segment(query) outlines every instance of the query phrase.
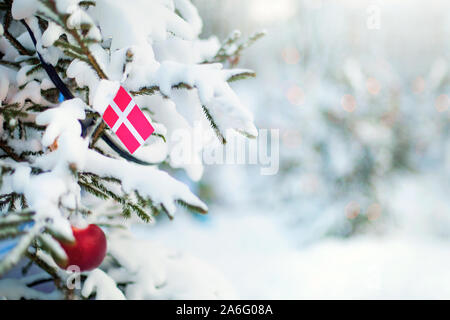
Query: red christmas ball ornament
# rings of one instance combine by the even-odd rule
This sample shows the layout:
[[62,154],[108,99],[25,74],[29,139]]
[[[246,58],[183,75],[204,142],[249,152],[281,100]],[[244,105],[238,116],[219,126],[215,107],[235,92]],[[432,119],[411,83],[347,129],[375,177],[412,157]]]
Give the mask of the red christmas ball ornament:
[[68,258],[66,262],[58,265],[66,270],[70,266],[75,265],[79,267],[81,272],[94,269],[101,264],[106,254],[107,246],[106,236],[101,228],[94,224],[90,224],[85,228],[72,227],[72,231],[75,239],[74,243],[60,243],[62,247],[65,251]]

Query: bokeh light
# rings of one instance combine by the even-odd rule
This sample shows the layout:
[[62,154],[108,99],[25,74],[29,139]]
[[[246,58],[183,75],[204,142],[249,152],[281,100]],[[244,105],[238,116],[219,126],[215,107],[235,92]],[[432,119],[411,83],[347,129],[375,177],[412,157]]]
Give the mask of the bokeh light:
[[369,93],[369,94],[374,95],[380,94],[381,86],[377,79],[371,77],[367,79],[366,84],[367,89]]
[[412,91],[416,94],[420,94],[424,92],[425,88],[425,81],[422,76],[421,78],[420,76],[413,81],[412,86]]
[[286,95],[288,100],[292,105],[296,105],[298,106],[303,104],[305,99],[305,95],[303,90],[298,86],[296,85],[292,85],[287,91]]
[[345,210],[346,217],[349,219],[354,219],[360,214],[361,210],[360,205],[355,201],[351,201],[346,205]]
[[299,63],[300,59],[300,53],[298,49],[294,47],[287,47],[282,50],[282,57],[286,64],[290,64],[291,65]]
[[353,112],[356,108],[356,100],[353,96],[349,94],[345,94],[342,98],[341,100],[341,104],[343,109],[348,112]]
[[282,134],[282,141],[283,145],[289,148],[293,148],[298,147],[301,143],[302,140],[300,132],[297,130],[285,130]]
[[450,99],[448,95],[444,94],[443,94],[439,96],[438,97],[435,102],[435,107],[438,112],[442,112],[447,111],[450,105]]
[[367,214],[368,220],[373,221],[374,221],[380,218],[382,212],[382,208],[380,204],[378,203],[373,203],[368,207],[367,212]]
[[313,194],[317,192],[319,188],[320,182],[319,178],[316,174],[312,174],[309,173],[302,175],[300,179],[300,188],[302,192],[302,193],[309,194]]

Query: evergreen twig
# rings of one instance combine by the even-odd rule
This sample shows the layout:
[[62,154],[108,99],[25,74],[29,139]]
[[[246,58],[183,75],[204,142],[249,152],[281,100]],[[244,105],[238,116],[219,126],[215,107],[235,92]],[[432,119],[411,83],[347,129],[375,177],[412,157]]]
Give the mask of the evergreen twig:
[[25,159],[19,156],[21,155],[16,154],[12,147],[9,146],[5,140],[1,139],[0,140],[0,149],[4,151],[7,155],[17,162],[26,162],[26,159]]
[[217,136],[219,140],[222,144],[226,144],[227,142],[225,138],[221,132],[219,128],[215,122],[209,111],[206,106],[202,105],[202,108],[204,112],[206,117],[210,123],[210,124]]

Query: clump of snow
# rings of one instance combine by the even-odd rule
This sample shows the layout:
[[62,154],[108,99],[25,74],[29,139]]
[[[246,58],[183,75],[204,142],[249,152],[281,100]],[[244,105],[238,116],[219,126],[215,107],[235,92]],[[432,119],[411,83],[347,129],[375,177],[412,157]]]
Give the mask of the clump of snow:
[[73,12],[73,10],[76,10],[80,1],[81,0],[56,0],[55,3],[56,3],[56,7],[59,12],[67,14]]
[[43,96],[41,94],[41,88],[40,84],[36,81],[31,81],[26,84],[24,88],[15,94],[9,101],[11,103],[17,103],[22,106],[24,105],[26,99],[30,99],[33,102],[37,104],[46,104],[47,102]]
[[173,178],[165,172],[154,167],[138,165],[124,160],[118,160],[105,157],[92,150],[88,150],[87,155],[85,170],[104,177],[114,177],[120,179],[123,187],[126,192],[130,192],[134,190],[138,190],[142,196],[150,197],[156,205],[161,204],[172,215],[176,212],[175,200],[181,200],[198,207],[207,212],[207,206],[191,192],[187,186]]
[[236,290],[238,299],[444,299],[450,297],[450,260],[447,253],[448,246],[447,242],[427,237],[423,238],[410,234],[391,235],[381,236],[369,235],[346,239],[326,239],[306,246],[296,247],[298,233],[295,228],[287,228],[279,217],[250,208],[235,209],[215,207],[214,215],[205,220],[201,220],[186,216],[177,217],[173,222],[150,229],[146,227],[135,227],[136,236],[161,243],[170,248],[183,251],[205,260],[224,274]]
[[94,70],[85,62],[77,59],[74,59],[70,64],[66,71],[68,77],[74,78],[76,82],[79,87],[83,87],[87,86],[90,90],[89,102],[91,103],[93,99],[94,95],[95,89],[99,81],[98,77]]
[[18,20],[26,18],[32,16],[37,10],[39,5],[39,1],[31,0],[14,0],[12,6],[12,15],[14,19]]
[[[235,298],[235,291],[223,275],[214,268],[207,264],[189,255],[185,255],[165,248],[161,245],[148,241],[137,239],[112,236],[109,240],[110,246],[109,253],[121,264],[122,268],[111,268],[107,273],[119,283],[132,282],[126,286],[125,294],[128,299],[230,299]],[[149,254],[141,254],[145,251]]]
[[[76,165],[78,170],[84,172],[91,172],[103,177],[114,177],[120,179],[125,192],[130,193],[137,189],[142,196],[151,198],[155,205],[163,205],[169,214],[173,215],[176,210],[175,201],[180,200],[207,211],[207,206],[192,193],[187,186],[173,178],[165,172],[151,166],[138,165],[127,161],[106,157],[93,150],[88,148],[88,140],[81,138],[81,127],[78,120],[85,117],[84,111],[85,105],[79,98],[63,101],[59,107],[47,110],[38,116],[37,123],[47,126],[42,139],[44,146],[50,146],[57,138],[60,145],[57,150],[37,158],[35,164],[45,170],[54,170],[49,175],[53,176],[59,173],[69,178],[68,166],[72,163]],[[65,187],[75,191],[75,198],[79,198],[79,187],[73,182]],[[108,86],[116,84],[108,82],[103,82],[101,87]],[[46,174],[40,174],[36,179]],[[65,190],[61,186],[59,190]]]
[[82,100],[78,98],[64,101],[57,107],[48,110],[38,115],[35,122],[40,125],[45,125],[47,126],[44,134],[42,138],[42,142],[44,146],[48,146],[54,142],[56,138],[64,132],[76,136],[81,136],[81,128],[77,120],[84,120],[85,116],[84,110],[86,106]]
[[18,300],[22,298],[29,299],[55,300],[64,298],[61,292],[55,290],[50,293],[47,293],[28,287],[26,283],[30,283],[34,280],[33,277],[25,277],[20,279],[14,279],[8,278],[0,280],[0,298],[11,300]]
[[[98,0],[95,7],[90,8],[88,12],[94,17],[101,29],[104,37],[112,37],[112,44],[111,49],[114,50],[135,45],[141,45],[151,43],[151,40],[165,40],[169,31],[180,37],[185,39],[192,40],[196,34],[198,27],[193,19],[193,15],[188,15],[194,25],[192,25],[184,20],[171,9],[159,1],[135,0],[131,6],[128,2],[106,0]],[[151,13],[151,18],[148,17]]]
[[94,110],[95,110],[101,114],[105,113],[104,112],[115,96],[120,86],[120,83],[116,81],[101,80],[97,85],[94,97],[92,106]]
[[153,77],[153,83],[159,85],[161,92],[165,95],[170,97],[172,92],[172,86],[182,83],[188,84],[192,87],[197,88],[200,101],[202,104],[210,108],[210,111],[220,128],[224,130],[230,128],[238,129],[247,132],[253,136],[257,136],[257,130],[253,123],[253,116],[242,104],[237,96],[226,81],[233,75],[249,71],[237,69],[233,70],[222,70],[222,64],[189,65],[185,65],[170,61],[165,61],[161,65]]
[[87,279],[85,281],[81,292],[84,297],[88,297],[95,292],[97,300],[124,300],[125,298],[123,294],[117,287],[115,281],[101,270],[100,269],[96,269],[88,273]]
[[199,15],[196,7],[188,0],[174,0],[175,9],[181,14],[182,18],[188,22],[192,28],[193,33],[197,36],[199,35],[202,29],[203,25],[202,21]]
[[49,47],[54,44],[55,41],[59,39],[60,36],[64,33],[64,29],[59,25],[55,23],[50,21],[47,28],[42,35],[41,40],[43,46],[45,47]]
[[[49,227],[64,238],[72,242],[73,237],[69,222],[61,213],[59,208],[61,199],[71,189],[70,186],[71,181],[67,179],[64,175],[52,172],[48,172],[35,176],[30,176],[31,168],[27,166],[17,168],[11,179],[12,190],[25,194],[30,209],[35,210],[36,214],[33,218],[36,222],[49,222]],[[73,203],[71,209],[76,209]]]

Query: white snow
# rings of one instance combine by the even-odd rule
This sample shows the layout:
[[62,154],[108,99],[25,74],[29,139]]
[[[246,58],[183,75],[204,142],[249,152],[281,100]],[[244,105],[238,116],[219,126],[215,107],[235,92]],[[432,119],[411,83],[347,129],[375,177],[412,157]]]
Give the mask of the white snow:
[[39,1],[31,0],[14,0],[12,6],[12,14],[13,18],[18,20],[26,18],[31,16],[35,13],[38,8],[39,4]]
[[42,35],[41,40],[42,44],[44,47],[48,47],[54,44],[55,41],[59,39],[60,36],[64,33],[64,29],[59,25],[55,23],[50,21],[47,28]]
[[120,82],[116,81],[101,80],[97,85],[94,97],[92,106],[94,110],[95,110],[101,114],[105,113],[104,112],[115,96],[120,86]]
[[68,77],[74,78],[76,82],[79,87],[83,87],[87,86],[90,90],[89,102],[92,103],[96,86],[97,86],[99,79],[97,75],[93,69],[85,62],[77,59],[74,59],[70,64],[66,71]]
[[187,186],[173,178],[165,172],[154,167],[138,165],[124,160],[118,160],[105,157],[89,149],[87,155],[85,170],[104,177],[114,177],[120,179],[123,187],[126,192],[130,192],[136,190],[143,196],[150,197],[156,205],[162,204],[169,214],[173,215],[176,211],[175,200],[181,200],[207,211],[207,206],[191,192]]
[[193,255],[207,261],[227,278],[237,293],[237,298],[246,299],[448,299],[450,295],[450,262],[447,243],[432,238],[402,235],[372,236],[362,236],[351,239],[326,239],[307,246],[296,246],[296,232],[285,225],[275,216],[256,212],[239,212],[214,208],[214,214],[203,222],[184,215],[165,225],[158,225],[150,229],[143,227],[134,229],[138,236]]
[[82,291],[81,292],[84,297],[88,297],[95,292],[95,296],[97,300],[124,300],[125,298],[122,292],[117,288],[116,284],[112,278],[111,278],[100,269],[96,269],[90,272],[89,272],[86,280],[83,285]]
[[28,299],[38,299],[51,300],[62,299],[63,297],[62,293],[58,291],[54,291],[50,293],[44,293],[40,291],[27,287],[27,278],[23,278],[21,279],[4,279],[0,280],[0,298],[5,298],[9,299],[16,300],[23,298]]
[[210,265],[191,256],[172,250],[166,249],[164,245],[158,244],[148,241],[131,238],[127,239],[122,236],[118,237],[112,237],[108,238],[110,245],[110,252],[119,262],[123,267],[117,269],[111,268],[107,273],[118,282],[133,282],[126,287],[125,294],[128,299],[231,299],[235,297],[235,292],[223,275]]
[[[168,8],[165,4],[158,0],[154,1],[138,0],[134,1],[132,6],[127,2],[122,1],[104,0],[96,1],[96,6],[90,9],[89,13],[93,15],[100,27],[105,38],[113,37],[111,50],[129,47],[133,45],[142,45],[151,43],[152,39],[161,40],[165,40],[169,31],[184,39],[191,40],[194,38],[198,25],[194,24],[194,29],[190,24],[178,16],[173,9]],[[191,14],[188,18],[192,18]]]
[[253,123],[253,115],[242,105],[237,96],[226,81],[230,76],[250,70],[222,70],[222,64],[192,65],[185,65],[170,61],[164,61],[156,72],[154,78],[153,82],[158,85],[163,94],[170,97],[172,92],[172,86],[180,83],[184,83],[197,88],[200,102],[208,107],[217,123],[222,130],[229,128],[238,129],[247,132],[253,136],[257,136],[257,130]]
[[44,134],[42,138],[42,142],[44,146],[48,146],[52,144],[58,136],[60,136],[63,132],[75,136],[81,136],[81,127],[77,120],[81,120],[85,119],[85,115],[84,110],[86,106],[82,100],[78,98],[64,101],[57,107],[48,110],[38,115],[35,122],[40,125],[45,125],[47,126]]

